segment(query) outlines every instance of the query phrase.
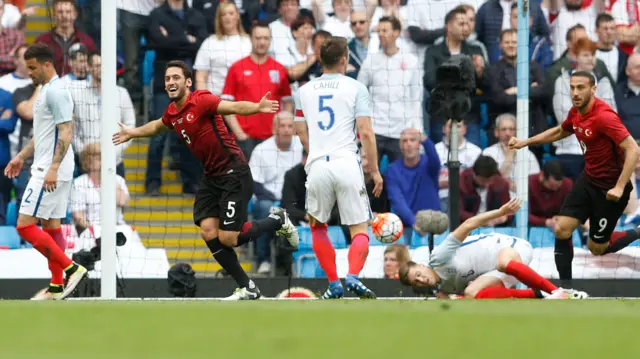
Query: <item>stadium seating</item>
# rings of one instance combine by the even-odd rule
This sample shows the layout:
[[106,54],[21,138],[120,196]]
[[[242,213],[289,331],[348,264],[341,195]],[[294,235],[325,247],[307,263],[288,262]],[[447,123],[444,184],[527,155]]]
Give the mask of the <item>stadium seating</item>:
[[16,249],[20,248],[20,237],[15,227],[13,226],[0,226],[0,248],[12,249]]
[[16,226],[17,222],[17,217],[18,213],[16,201],[12,201],[8,203],[6,211],[6,225],[9,226]]

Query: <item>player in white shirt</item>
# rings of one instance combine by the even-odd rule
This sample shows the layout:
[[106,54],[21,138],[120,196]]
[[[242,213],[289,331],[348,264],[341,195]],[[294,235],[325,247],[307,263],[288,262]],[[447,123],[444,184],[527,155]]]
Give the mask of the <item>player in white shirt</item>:
[[314,251],[329,280],[329,288],[321,297],[325,299],[341,298],[344,294],[344,289],[337,274],[334,249],[327,235],[327,225],[332,209],[337,201],[342,224],[349,226],[352,239],[348,254],[349,270],[345,281],[347,289],[362,298],[375,298],[374,294],[357,278],[368,256],[368,222],[372,217],[365,185],[357,141],[358,135],[364,151],[369,159],[370,174],[374,182],[374,195],[379,196],[382,190],[383,181],[379,171],[375,137],[371,122],[371,110],[368,91],[361,83],[344,75],[348,64],[349,52],[346,38],[333,36],[321,46],[320,56],[323,67],[323,75],[310,81],[301,87],[296,95],[296,129],[300,139],[308,153],[305,169],[307,173],[307,210],[310,220]]
[[[52,277],[49,289],[41,292],[33,299],[63,299],[70,295],[88,272],[85,268],[75,263],[66,256],[62,247],[65,242],[60,229],[61,219],[66,217],[74,168],[73,150],[71,149],[73,102],[64,82],[59,78],[53,65],[53,52],[45,45],[37,44],[29,47],[24,56],[30,76],[34,84],[42,86],[34,105],[33,114],[34,135],[29,144],[6,166],[5,175],[10,178],[16,177],[20,172],[25,160],[33,155],[34,159],[31,169],[31,178],[24,193],[17,225],[17,232],[36,249],[48,259]],[[63,271],[67,278],[67,284],[65,289]],[[38,222],[42,225],[43,230],[37,226]]]
[[[523,202],[516,197],[497,210],[482,213],[465,221],[448,236],[432,253],[428,265],[409,262],[400,268],[399,276],[402,283],[416,287],[429,287],[434,289],[434,293],[452,295],[452,298],[467,298],[484,299],[515,298],[581,299],[588,297],[586,293],[569,289],[558,288],[552,283],[538,274],[528,266],[533,256],[533,250],[529,242],[521,238],[495,233],[468,236],[471,232],[496,218],[515,214]],[[531,289],[513,289],[519,281]]]

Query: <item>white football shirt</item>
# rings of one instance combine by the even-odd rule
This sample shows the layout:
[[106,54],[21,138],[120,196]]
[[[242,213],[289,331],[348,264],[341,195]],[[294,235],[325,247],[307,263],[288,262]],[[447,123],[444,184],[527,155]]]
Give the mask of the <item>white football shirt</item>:
[[330,156],[340,157],[353,156],[355,159],[358,155],[356,117],[371,116],[372,112],[370,104],[369,93],[363,84],[349,77],[339,74],[325,74],[320,77],[314,79],[302,86],[296,94],[295,99],[296,104],[295,121],[307,121],[309,141],[309,150],[306,169],[316,160]]
[[[72,121],[73,111],[73,102],[70,93],[66,87],[66,82],[54,76],[47,84],[43,85],[34,104],[33,112],[34,116],[33,120],[35,149],[34,156],[34,161],[31,172],[34,177],[44,178],[50,167],[53,159],[56,145],[58,138],[58,132],[57,125]],[[74,158],[72,146],[70,143],[66,154],[60,165],[58,172],[58,181],[70,181],[73,179],[74,167]]]

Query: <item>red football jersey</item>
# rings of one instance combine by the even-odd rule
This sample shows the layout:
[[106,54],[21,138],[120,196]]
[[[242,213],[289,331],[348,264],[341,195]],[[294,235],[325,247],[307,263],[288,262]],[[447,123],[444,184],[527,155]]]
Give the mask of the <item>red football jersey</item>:
[[226,174],[232,169],[247,162],[244,155],[229,132],[223,119],[216,111],[221,99],[206,90],[199,90],[189,94],[183,110],[178,111],[174,103],[169,104],[162,118],[163,123],[168,127],[174,129],[197,158],[203,163],[205,175],[212,176],[217,176]]
[[630,134],[622,123],[618,114],[605,102],[596,98],[592,107],[584,116],[580,115],[575,107],[571,109],[566,119],[562,124],[562,130],[575,134],[584,154],[585,164],[585,173],[589,181],[597,187],[608,190],[615,186],[621,173],[624,161],[624,154],[622,148],[618,145]]

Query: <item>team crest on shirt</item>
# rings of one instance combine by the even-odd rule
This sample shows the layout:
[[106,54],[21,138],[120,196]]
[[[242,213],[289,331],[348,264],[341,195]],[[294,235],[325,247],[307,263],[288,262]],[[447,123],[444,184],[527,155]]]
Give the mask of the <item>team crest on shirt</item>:
[[244,76],[250,76],[252,75],[252,71],[250,70],[245,70],[244,72]]
[[191,113],[188,113],[186,117],[186,119],[187,123],[191,123],[195,120],[195,116]]
[[272,83],[277,84],[281,83],[280,82],[280,75],[279,71],[275,70],[270,70],[269,73],[270,78]]

